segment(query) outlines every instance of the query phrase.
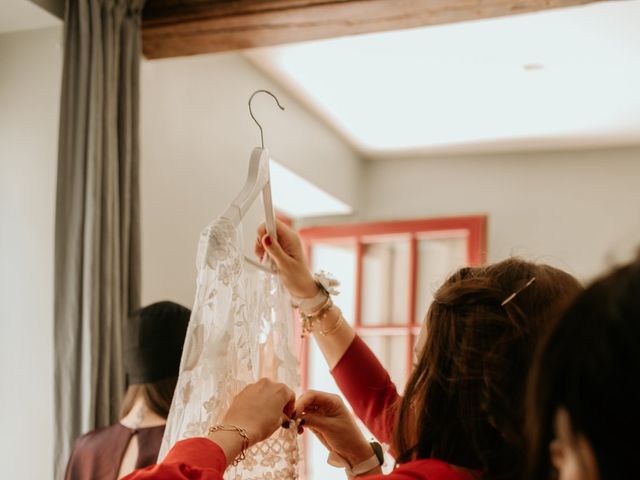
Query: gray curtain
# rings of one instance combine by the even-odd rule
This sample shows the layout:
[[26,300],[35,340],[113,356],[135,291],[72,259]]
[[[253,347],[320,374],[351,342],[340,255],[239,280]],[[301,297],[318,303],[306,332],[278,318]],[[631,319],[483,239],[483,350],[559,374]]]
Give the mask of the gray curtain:
[[124,386],[122,359],[122,326],[127,314],[139,305],[140,289],[139,176],[139,65],[141,53],[140,18],[144,0],[67,0],[65,19],[65,43],[60,122],[55,239],[55,403],[56,425],[55,478],[61,478],[74,440],[80,433],[115,421]]

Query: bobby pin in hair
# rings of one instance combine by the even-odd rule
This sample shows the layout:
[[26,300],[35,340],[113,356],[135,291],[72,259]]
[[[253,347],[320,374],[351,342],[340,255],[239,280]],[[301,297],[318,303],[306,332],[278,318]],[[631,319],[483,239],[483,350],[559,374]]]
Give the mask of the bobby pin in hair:
[[504,300],[501,304],[501,306],[504,306],[510,302],[519,294],[527,288],[533,283],[535,282],[536,278],[537,277],[532,277],[525,285],[513,293]]

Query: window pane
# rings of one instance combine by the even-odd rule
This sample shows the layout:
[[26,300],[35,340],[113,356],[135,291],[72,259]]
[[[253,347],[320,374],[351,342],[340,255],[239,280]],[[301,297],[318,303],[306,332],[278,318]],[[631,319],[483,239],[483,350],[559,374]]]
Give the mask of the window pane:
[[352,325],[355,308],[355,289],[356,253],[354,245],[332,244],[322,244],[318,243],[313,245],[311,256],[312,264],[312,271],[317,272],[323,270],[329,273],[340,282],[339,295],[333,297],[334,303],[341,309],[346,320]]
[[[341,284],[339,288],[341,294],[333,297],[334,303],[341,309],[346,320],[352,324],[355,301],[355,269],[356,265],[355,246],[351,245],[327,244],[314,244],[312,250],[312,268],[314,272],[323,270],[332,274]],[[305,453],[307,473],[307,478],[311,480],[345,480],[344,470],[333,467],[326,463],[328,453],[326,449],[312,433],[305,433],[307,440]],[[307,340],[309,344],[308,385],[310,389],[330,392],[339,394],[338,388],[330,373],[325,359],[312,337]]]
[[418,259],[417,274],[416,309],[416,323],[421,324],[433,299],[433,294],[452,273],[467,264],[467,237],[452,237],[450,238],[441,238],[423,239],[418,241],[417,252]]
[[361,321],[362,325],[374,325],[407,324],[409,289],[409,241],[404,241],[377,243],[365,245],[362,262],[362,300]]
[[388,372],[392,380],[395,384],[400,394],[403,390],[406,382],[407,373],[406,371],[407,361],[407,335],[363,335],[362,338],[372,350]]
[[[322,479],[333,480],[345,480],[344,470],[333,467],[326,462],[328,453],[326,449],[318,439],[314,435],[309,432],[306,439],[305,458],[307,462],[306,466],[308,479],[318,480]],[[315,341],[311,337],[307,340],[309,343],[309,388],[311,389],[341,394],[333,378],[329,372],[329,368],[322,354]]]

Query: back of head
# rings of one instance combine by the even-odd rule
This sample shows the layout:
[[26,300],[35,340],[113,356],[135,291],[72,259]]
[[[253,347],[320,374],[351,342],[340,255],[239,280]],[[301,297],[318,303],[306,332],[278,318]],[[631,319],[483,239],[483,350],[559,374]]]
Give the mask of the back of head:
[[[400,461],[416,458],[436,458],[455,465],[484,471],[490,479],[514,479],[520,475],[524,449],[523,430],[524,391],[535,348],[542,331],[581,288],[576,279],[567,273],[549,266],[512,258],[489,266],[464,268],[452,275],[436,293],[426,319],[427,337],[416,367],[407,385],[398,420],[395,442]],[[412,423],[418,425],[416,430],[409,427]]]
[[177,380],[183,346],[191,312],[188,308],[170,301],[163,301],[152,304],[133,313],[127,320],[124,331],[124,360],[128,389],[121,406],[120,414],[121,418],[128,413],[138,395],[142,394],[148,407],[162,417],[167,417]]
[[640,370],[640,257],[636,262],[620,268],[589,286],[576,300],[551,332],[541,347],[531,379],[530,402],[528,406],[528,435],[531,439],[530,478],[538,480],[550,478],[549,444],[554,437],[552,425],[556,413],[560,407],[568,412],[573,432],[586,438],[595,454],[601,479],[614,479],[629,478],[637,468],[636,456],[640,446],[640,438],[637,433],[640,426],[640,390],[637,385]]

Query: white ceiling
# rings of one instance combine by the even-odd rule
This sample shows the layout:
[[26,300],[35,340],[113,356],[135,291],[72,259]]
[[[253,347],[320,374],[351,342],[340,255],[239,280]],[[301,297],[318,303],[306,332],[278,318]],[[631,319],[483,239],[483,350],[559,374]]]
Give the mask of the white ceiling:
[[61,20],[40,6],[29,0],[0,0],[0,34],[13,32],[61,25]]
[[379,158],[416,153],[466,152],[579,148],[632,144],[640,144],[640,0],[603,2],[581,7],[486,20],[296,44],[246,52],[249,58],[315,111],[364,156]]

